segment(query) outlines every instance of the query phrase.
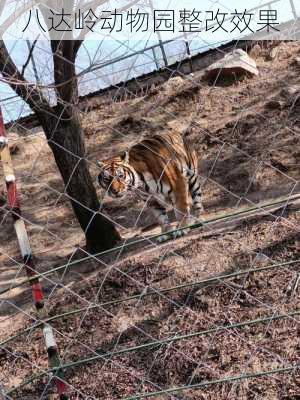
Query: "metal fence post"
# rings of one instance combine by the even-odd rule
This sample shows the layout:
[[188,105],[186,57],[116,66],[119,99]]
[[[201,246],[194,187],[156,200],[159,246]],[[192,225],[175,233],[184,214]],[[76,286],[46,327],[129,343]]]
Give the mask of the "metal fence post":
[[[168,60],[164,47],[164,43],[161,36],[160,32],[156,32],[156,33],[158,37],[159,46],[161,50],[165,66],[167,67],[168,65]],[[149,0],[149,3],[153,17],[154,19],[154,12],[153,1],[151,0]]]

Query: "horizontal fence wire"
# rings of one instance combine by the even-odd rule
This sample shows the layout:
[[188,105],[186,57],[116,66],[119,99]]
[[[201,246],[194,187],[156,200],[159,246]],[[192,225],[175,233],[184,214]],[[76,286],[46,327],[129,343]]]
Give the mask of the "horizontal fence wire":
[[243,374],[235,376],[226,377],[226,378],[207,381],[189,385],[176,387],[154,392],[145,393],[139,394],[132,396],[123,398],[123,400],[136,400],[154,397],[158,396],[163,395],[173,394],[185,391],[190,390],[200,389],[208,386],[215,385],[225,384],[234,382],[247,380],[255,378],[266,377],[278,374],[286,373],[290,372],[294,372],[300,369],[300,364],[295,364],[297,365],[288,367],[275,369],[268,371],[264,371],[255,373]]
[[[230,331],[235,334],[234,330],[238,330],[244,327],[256,326],[262,324],[270,324],[275,321],[280,321],[292,318],[294,322],[298,323],[300,312],[298,309],[283,313],[273,305],[269,307],[266,303],[262,303],[273,311],[272,315],[263,315],[259,312],[255,319],[223,325],[212,326],[211,322],[205,324],[205,330],[197,331],[193,328],[189,329],[185,334],[170,336],[163,339],[157,340],[152,336],[148,335],[147,342],[130,347],[128,343],[123,345],[124,349],[118,344],[108,348],[116,350],[105,352],[102,348],[93,349],[86,345],[87,353],[86,358],[81,358],[71,362],[62,361],[58,366],[50,366],[45,371],[38,369],[42,372],[30,376],[25,379],[18,385],[4,392],[5,398],[17,392],[21,389],[37,380],[47,376],[50,378],[42,394],[39,398],[42,399],[49,384],[52,380],[57,378],[61,372],[70,371],[71,369],[101,360],[105,362],[124,354],[147,351],[155,351],[160,347],[195,338],[218,334],[219,332]],[[85,314],[80,320],[78,332],[88,312],[100,308],[123,304],[131,301],[143,299],[152,296],[158,296],[177,291],[190,288],[200,289],[215,284],[225,284],[226,280],[239,277],[244,277],[250,274],[261,273],[265,271],[276,271],[282,268],[290,268],[290,270],[296,272],[296,268],[300,261],[289,254],[286,258],[290,261],[280,262],[274,262],[269,265],[255,267],[251,260],[251,268],[231,272],[209,277],[205,279],[186,282],[175,286],[163,288],[157,288],[149,286],[145,284],[145,289],[141,292],[128,297],[118,298],[100,303],[97,296],[89,298],[87,302],[90,306],[77,309],[72,309],[66,312],[49,317],[42,317],[35,318],[23,311],[24,315],[30,316],[32,325],[10,337],[0,343],[0,349],[27,333],[31,334],[33,330],[45,324],[76,315],[81,314]],[[80,264],[87,261],[92,260],[98,261],[109,267],[109,263],[105,263],[101,258],[113,254],[119,250],[132,249],[137,245],[144,244],[149,244],[149,250],[164,248],[163,244],[160,248],[155,241],[166,235],[171,236],[175,234],[188,229],[192,231],[199,229],[199,230],[219,222],[229,223],[242,220],[256,216],[269,210],[273,211],[276,206],[283,205],[284,211],[286,210],[287,206],[300,199],[300,194],[254,205],[253,207],[240,209],[220,215],[185,226],[180,227],[163,233],[146,237],[142,234],[138,238],[131,241],[126,241],[112,249],[94,254],[84,253],[88,256],[72,261],[74,252],[69,258],[70,262],[51,269],[42,273],[38,272],[37,276],[42,279],[46,279],[53,284],[54,282],[55,289],[61,287],[69,291],[68,285],[64,285],[62,278],[60,282],[51,281],[48,277],[59,272],[74,268]],[[271,370],[249,373],[247,368],[241,364],[240,375],[222,377],[222,373],[217,375],[218,379],[193,383],[193,377],[189,383],[181,386],[167,387],[170,385],[176,385],[175,380],[160,387],[161,383],[157,384],[147,379],[150,374],[147,370],[141,379],[139,376],[142,383],[150,382],[152,386],[151,389],[144,389],[142,385],[125,394],[137,392],[127,397],[121,397],[125,400],[130,400],[164,396],[171,396],[177,400],[184,398],[181,396],[177,398],[176,394],[191,390],[195,390],[214,385],[218,385],[278,374],[293,372],[299,369],[300,364],[290,365],[294,363],[286,361],[285,367],[281,361],[279,365],[283,368],[275,368]],[[0,295],[4,296],[8,292],[13,289],[17,288],[28,283],[32,283],[32,279],[25,279],[16,284],[16,277],[10,287],[0,291]],[[69,345],[76,339],[70,338],[64,354],[68,353]],[[20,271],[22,268],[22,264],[11,258],[17,266],[21,266]],[[192,121],[189,126],[199,126],[197,123]],[[220,320],[226,322],[232,320],[229,318],[222,319]],[[277,220],[280,216],[270,214]],[[62,336],[64,336],[63,331],[56,331]],[[200,132],[208,131],[200,127]],[[219,153],[212,168],[213,169],[219,156]],[[84,339],[80,343],[79,339],[77,343],[84,344]],[[105,282],[106,275],[100,286]],[[61,151],[67,151],[63,146]],[[256,158],[249,156],[253,161]],[[178,66],[178,72],[180,76],[180,69]],[[170,71],[171,78],[174,73]],[[249,205],[254,203],[249,200]],[[71,388],[73,385],[66,383]],[[58,250],[63,249],[59,245]],[[1,396],[1,384],[0,386],[0,398]],[[209,132],[210,137],[214,135]],[[215,227],[211,227],[212,232]],[[155,248],[150,246],[155,244]],[[194,361],[198,364],[198,359]],[[84,393],[83,398],[87,397]],[[233,321],[238,319],[234,317]],[[293,189],[290,194],[294,193]],[[274,363],[273,365],[268,368],[274,367]],[[243,371],[248,373],[242,374]],[[166,70],[170,69],[166,66]],[[166,113],[170,113],[167,109]],[[275,211],[279,211],[277,207]],[[119,260],[118,256],[115,260]],[[205,179],[210,179],[209,176]]]
[[1,347],[14,340],[26,333],[35,329],[45,323],[51,322],[91,310],[103,307],[111,306],[128,302],[135,300],[157,295],[173,292],[178,290],[200,286],[217,283],[221,283],[226,280],[247,275],[253,273],[257,273],[274,270],[281,268],[284,268],[295,265],[300,263],[300,259],[269,265],[263,267],[247,269],[240,271],[238,271],[227,274],[216,276],[201,280],[178,285],[169,288],[161,289],[147,288],[147,290],[135,295],[124,298],[108,301],[75,310],[71,310],[40,321],[21,331],[0,343],[0,347]]
[[[107,250],[75,260],[63,265],[42,273],[37,272],[37,276],[45,278],[66,268],[70,268],[87,261],[112,254],[119,250],[126,249],[144,243],[149,242],[152,244],[157,245],[156,240],[166,235],[171,236],[172,234],[190,229],[192,231],[220,221],[226,221],[226,220],[250,213],[254,211],[261,211],[280,204],[300,199],[300,194],[298,195],[292,196],[275,201],[265,203],[242,210],[220,216],[181,227],[145,238],[140,238],[131,242],[125,243],[108,250]],[[29,282],[33,279],[29,278],[0,291],[0,296],[8,292]]]
[[[180,335],[165,339],[147,343],[132,347],[123,349],[117,351],[105,353],[101,352],[100,354],[76,361],[61,365],[57,367],[49,369],[41,373],[34,375],[27,379],[18,386],[8,391],[7,394],[11,394],[34,381],[39,379],[48,374],[56,374],[61,371],[88,364],[95,361],[102,360],[137,351],[141,351],[158,347],[183,340],[187,340],[193,338],[221,332],[225,330],[238,329],[247,326],[251,326],[263,323],[271,322],[295,317],[300,315],[300,310],[298,310],[293,312],[279,315],[274,315],[263,318],[256,319],[238,323],[218,326],[211,329],[184,335]],[[102,350],[97,348],[96,352],[100,352]]]

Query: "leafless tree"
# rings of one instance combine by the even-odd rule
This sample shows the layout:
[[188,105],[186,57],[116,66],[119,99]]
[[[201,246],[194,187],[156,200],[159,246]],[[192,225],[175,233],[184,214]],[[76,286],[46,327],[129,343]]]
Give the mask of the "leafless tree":
[[[62,4],[66,12],[74,12],[80,8],[81,12],[104,4],[109,0],[93,0],[89,1],[83,0],[50,0],[42,1],[26,0],[18,3],[18,7],[10,17],[0,25],[0,71],[11,87],[30,107],[37,117],[44,130],[48,143],[53,153],[57,165],[62,177],[75,214],[85,234],[88,251],[96,252],[111,248],[120,240],[120,236],[114,225],[106,218],[97,212],[100,206],[85,158],[85,147],[82,129],[77,110],[78,96],[78,82],[76,76],[76,57],[87,33],[87,29],[83,29],[76,38],[72,32],[53,32],[48,23],[50,10],[62,10]],[[38,85],[34,86],[27,82],[24,76],[18,69],[6,46],[2,33],[10,26],[17,17],[27,12],[34,4],[38,7],[47,25],[54,66],[53,77],[57,105],[54,109],[44,95],[42,90]],[[119,11],[125,10],[133,5],[136,1],[128,1]],[[5,6],[5,1],[1,0],[1,11]]]

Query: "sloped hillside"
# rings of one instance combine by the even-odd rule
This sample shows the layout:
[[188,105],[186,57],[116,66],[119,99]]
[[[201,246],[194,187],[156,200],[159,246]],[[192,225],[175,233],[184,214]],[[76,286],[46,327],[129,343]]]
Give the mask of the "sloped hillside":
[[[300,263],[299,209],[297,203],[287,201],[299,194],[300,162],[300,43],[279,43],[277,58],[269,60],[267,47],[256,55],[260,76],[228,82],[220,80],[214,84],[203,80],[203,70],[187,76],[175,76],[165,83],[129,100],[114,103],[108,96],[91,100],[91,111],[81,114],[86,136],[87,157],[92,175],[96,179],[98,171],[96,161],[127,148],[145,136],[178,129],[192,141],[199,155],[199,169],[203,182],[204,221],[259,204],[273,203],[281,199],[287,199],[283,204],[233,220],[216,222],[192,231],[188,236],[158,246],[149,241],[128,251],[124,248],[108,257],[92,259],[69,268],[68,263],[84,254],[77,247],[84,245],[83,237],[63,192],[63,186],[42,132],[38,131],[12,138],[16,148],[13,156],[24,215],[39,272],[66,265],[62,273],[52,274],[45,282],[47,305],[64,365],[95,356],[89,363],[78,363],[66,369],[65,377],[70,386],[71,399],[123,399],[137,393],[158,392],[154,399],[262,399],[267,400],[300,398],[300,375],[295,366],[300,365],[299,314],[299,290],[296,286]],[[0,346],[0,383],[6,389],[19,385],[23,380],[48,368],[41,330],[28,331]],[[156,228],[143,233],[144,227],[153,223],[151,212],[132,194],[125,200],[104,199],[102,211],[117,223],[124,239],[142,235],[148,237],[157,232]],[[0,302],[0,342],[34,324],[34,317],[28,288],[23,285],[5,293]],[[0,214],[0,287],[2,291],[25,278],[10,217],[4,210],[4,189]],[[11,394],[12,399],[40,399],[53,389],[51,385],[44,391],[48,376],[43,376]],[[259,271],[202,283],[208,278],[255,268]],[[166,388],[196,385],[167,395],[159,393]],[[250,378],[222,383],[217,381],[245,374]],[[55,316],[67,312],[72,314],[55,319]],[[292,368],[286,373],[278,373],[284,368]],[[255,375],[276,370],[270,375]]]

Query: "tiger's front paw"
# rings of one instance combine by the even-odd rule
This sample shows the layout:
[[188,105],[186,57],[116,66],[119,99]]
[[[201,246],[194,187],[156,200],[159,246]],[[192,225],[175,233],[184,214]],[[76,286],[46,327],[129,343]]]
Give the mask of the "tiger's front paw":
[[172,239],[173,239],[172,234],[164,234],[158,237],[157,238],[157,242],[160,244]]
[[174,226],[170,225],[166,225],[162,227],[162,234],[156,238],[158,243],[163,243],[170,240],[174,239],[174,235],[173,237],[174,231]]
[[189,225],[192,226],[197,225],[195,226],[199,226],[203,225],[203,219],[201,214],[197,214],[192,216],[191,216],[189,221]]
[[182,237],[186,235],[190,232],[190,228],[185,228],[183,229],[177,230],[173,232],[172,231],[172,235],[173,239],[176,239]]

